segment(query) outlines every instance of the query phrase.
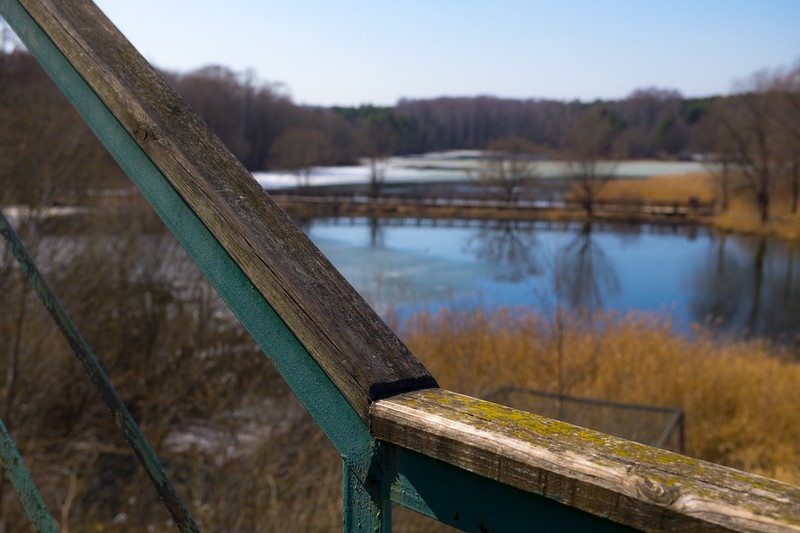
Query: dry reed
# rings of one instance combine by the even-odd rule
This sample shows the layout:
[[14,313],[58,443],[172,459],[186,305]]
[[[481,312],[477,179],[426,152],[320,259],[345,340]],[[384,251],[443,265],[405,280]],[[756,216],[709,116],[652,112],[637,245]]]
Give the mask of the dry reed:
[[683,204],[687,203],[690,197],[696,197],[700,202],[707,203],[713,199],[714,194],[713,185],[707,173],[686,173],[688,174],[656,176],[645,179],[621,179],[612,181],[600,190],[599,197],[600,201],[612,202],[616,201],[666,203],[677,202]]
[[[800,367],[790,350],[762,341],[748,341],[719,338],[703,326],[695,326],[691,339],[677,334],[669,320],[656,314],[632,313],[623,316],[607,312],[590,317],[563,316],[560,334],[552,317],[528,310],[501,309],[495,312],[442,310],[437,314],[421,314],[403,326],[403,338],[444,387],[480,397],[505,384],[555,392],[559,388],[569,394],[620,401],[682,407],[687,413],[687,454],[799,485],[800,471],[796,458],[800,455],[800,419],[796,407],[800,401]],[[559,379],[558,363],[559,341],[563,347],[563,371]]]
[[675,203],[686,205],[691,197],[696,197],[703,205],[714,201],[717,208],[717,214],[704,220],[707,224],[723,232],[758,235],[790,241],[800,241],[800,213],[791,213],[790,204],[791,194],[787,187],[778,187],[772,198],[770,219],[765,222],[761,221],[756,207],[748,196],[734,190],[731,197],[729,209],[722,212],[715,184],[711,176],[705,173],[689,173],[678,175],[657,176],[644,179],[616,180],[608,183],[599,193],[599,200],[608,203],[620,202],[624,203],[637,202],[660,204],[671,204]]

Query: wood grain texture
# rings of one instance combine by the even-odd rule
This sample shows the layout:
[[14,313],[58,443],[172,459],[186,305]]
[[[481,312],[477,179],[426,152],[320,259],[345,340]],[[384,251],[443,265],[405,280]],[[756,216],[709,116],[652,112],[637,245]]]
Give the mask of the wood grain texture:
[[24,0],[20,1],[45,32],[204,223],[286,323],[365,421],[371,401],[405,391],[437,386],[434,379],[351,286],[262,189],[254,179],[91,1],[85,0]]
[[371,407],[370,430],[377,438],[433,457],[472,472],[524,490],[547,496],[568,505],[639,529],[651,531],[800,531],[800,489],[758,476],[698,460],[443,390],[434,389],[409,393],[376,402]]

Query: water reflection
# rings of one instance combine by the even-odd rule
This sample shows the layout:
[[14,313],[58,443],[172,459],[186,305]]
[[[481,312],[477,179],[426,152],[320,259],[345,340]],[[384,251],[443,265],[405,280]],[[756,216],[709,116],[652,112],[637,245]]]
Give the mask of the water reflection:
[[[620,293],[621,287],[619,277],[613,262],[593,236],[593,226],[591,222],[580,225],[569,242],[564,246],[555,250],[545,250],[538,240],[534,225],[510,221],[505,221],[481,227],[468,240],[464,250],[471,252],[480,261],[505,267],[495,280],[518,283],[533,277],[540,278],[545,286],[538,292],[554,295],[554,299],[576,312],[593,312],[603,307],[605,297],[617,297]],[[555,255],[555,260],[548,262],[542,258]],[[531,292],[532,304],[536,295]]]
[[710,246],[705,260],[698,262],[692,277],[692,297],[689,307],[692,320],[710,322],[729,330],[733,329],[745,337],[766,337],[785,342],[797,342],[800,331],[800,268],[796,268],[798,251],[784,244],[761,239],[720,236],[714,246]]
[[570,242],[557,252],[554,274],[554,288],[560,301],[570,307],[573,311],[590,313],[603,308],[604,296],[619,296],[621,289],[620,280],[613,263],[599,244],[593,237],[592,222],[585,222]]
[[541,275],[542,271],[536,252],[538,243],[532,224],[523,224],[517,221],[500,221],[494,224],[481,227],[468,239],[464,249],[474,254],[479,261],[508,267],[496,279],[503,281],[518,282],[529,276]]
[[385,243],[384,238],[384,234],[383,225],[380,219],[373,217],[369,219],[370,235],[370,246],[373,248],[383,248]]
[[532,306],[551,310],[558,304],[575,311],[593,312],[600,309],[637,310],[669,313],[679,329],[689,332],[689,322],[706,322],[738,335],[763,336],[799,345],[800,319],[800,250],[777,242],[730,236],[716,236],[707,229],[670,225],[626,225],[605,223],[493,222],[424,219],[390,220],[350,219],[301,221],[301,225],[339,270],[379,310],[391,308],[408,314],[422,309],[435,310],[441,305]]

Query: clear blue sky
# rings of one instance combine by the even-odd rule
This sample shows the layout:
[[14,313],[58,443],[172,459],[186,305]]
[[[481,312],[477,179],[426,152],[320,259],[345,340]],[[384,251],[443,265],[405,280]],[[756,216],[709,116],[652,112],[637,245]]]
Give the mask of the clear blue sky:
[[800,0],[551,0],[546,2],[518,0],[95,0],[104,11],[151,62],[160,67],[184,72],[208,64],[226,65],[236,71],[252,70],[260,81],[284,83],[296,103],[326,105],[393,104],[400,98],[488,94],[502,97],[571,99],[622,98],[637,88],[653,86],[680,90],[685,96],[701,96],[730,92],[735,81],[763,68],[788,67],[800,60]]

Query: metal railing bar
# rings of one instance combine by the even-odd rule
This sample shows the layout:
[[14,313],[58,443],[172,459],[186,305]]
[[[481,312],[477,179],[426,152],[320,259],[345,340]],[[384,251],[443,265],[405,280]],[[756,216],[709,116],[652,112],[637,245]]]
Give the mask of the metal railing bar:
[[[380,468],[373,468],[363,481],[360,475],[349,467],[347,463],[343,461],[342,483],[343,499],[343,531],[350,533],[391,533],[392,522],[391,503],[389,495],[389,483],[384,478],[384,471]],[[375,457],[382,457],[383,453],[378,452]]]
[[656,444],[657,447],[664,448],[671,438],[673,433],[677,430],[678,436],[678,452],[682,454],[685,453],[684,442],[684,437],[685,415],[684,411],[682,409],[676,412],[669,425],[664,431],[658,442]]
[[390,491],[392,502],[462,531],[523,531],[598,532],[623,533],[636,531],[630,527],[590,513],[580,512],[558,501],[558,497],[525,491],[496,480],[478,475],[421,453],[395,445],[391,450],[395,471],[386,473],[392,480]]
[[5,239],[9,249],[19,263],[21,270],[60,330],[96,388],[100,396],[112,414],[115,424],[119,427],[143,467],[152,481],[158,493],[178,527],[182,531],[192,532],[199,531],[194,522],[188,509],[165,472],[161,464],[122,400],[119,396],[94,355],[66,311],[49,286],[22,242],[5,215],[0,208],[0,233]]
[[0,457],[3,463],[3,468],[10,479],[14,489],[17,494],[27,516],[37,531],[48,533],[54,533],[58,531],[53,520],[44,503],[40,493],[2,420],[0,420]]
[[0,0],[0,12],[61,91],[79,112],[90,128],[146,199],[258,345],[278,370],[304,406],[322,429],[350,467],[364,477],[370,468],[373,442],[366,425],[334,383],[230,255],[116,118],[17,0]]
[[215,289],[276,368],[354,473],[362,480],[366,479],[372,468],[373,447],[377,446],[366,425],[334,383],[230,255],[116,118],[17,0],[0,0],[0,12],[61,91],[75,107],[100,141],[143,195]]
[[664,406],[606,400],[568,395],[530,389],[508,385],[499,388],[487,395],[488,399],[500,396],[507,393],[516,393],[525,394],[553,399],[560,399],[590,405],[628,410],[635,410],[649,412],[673,414],[677,416],[684,411],[679,407]]

